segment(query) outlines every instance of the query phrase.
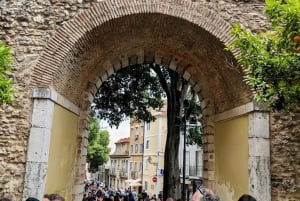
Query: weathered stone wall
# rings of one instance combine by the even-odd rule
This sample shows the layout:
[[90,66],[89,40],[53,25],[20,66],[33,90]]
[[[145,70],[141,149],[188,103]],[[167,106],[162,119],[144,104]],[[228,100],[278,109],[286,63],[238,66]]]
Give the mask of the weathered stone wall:
[[[32,109],[32,101],[30,98],[30,77],[33,69],[47,42],[55,33],[57,29],[81,11],[90,8],[92,4],[100,2],[100,0],[0,0],[0,40],[5,41],[8,45],[12,47],[14,58],[13,72],[12,76],[15,81],[15,87],[17,91],[16,100],[12,105],[3,105],[0,109],[0,197],[10,197],[16,200],[21,200],[23,187],[26,156]],[[288,200],[290,201],[299,199],[299,154],[297,155],[299,148],[299,127],[292,122],[298,117],[297,116],[283,117],[274,116],[275,123],[273,124],[272,143],[272,180],[273,200]],[[196,2],[216,12],[227,21],[242,23],[244,26],[253,30],[267,29],[266,17],[261,13],[264,5],[262,1],[255,0],[251,1],[225,0],[198,0]],[[283,134],[282,130],[286,130]]]
[[29,96],[31,92],[29,86],[31,72],[37,60],[49,38],[54,34],[56,29],[65,21],[72,17],[81,10],[88,8],[92,4],[89,2],[76,1],[36,0],[29,1],[27,0],[2,0],[0,3],[0,40],[8,44],[12,49],[14,60],[12,76],[16,82],[14,86],[17,92],[16,97],[16,101],[11,105],[4,105],[0,106],[0,197],[9,197],[15,200],[21,200],[23,189],[27,149],[31,118],[32,108],[32,101]]
[[300,112],[291,114],[277,113],[272,113],[271,125],[272,129],[271,136],[271,175],[272,193],[272,197],[274,201],[295,201],[300,200],[300,156],[299,152],[300,146]]

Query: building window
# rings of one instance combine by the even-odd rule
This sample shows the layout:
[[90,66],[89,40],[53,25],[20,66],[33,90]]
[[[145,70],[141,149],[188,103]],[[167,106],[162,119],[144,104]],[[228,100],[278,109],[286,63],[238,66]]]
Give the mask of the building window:
[[140,153],[143,153],[143,144],[140,144]]
[[142,162],[140,162],[140,168],[139,169],[141,173],[142,170]]
[[186,160],[185,169],[186,175],[189,175],[189,171],[190,161],[190,152],[188,151],[186,151]]
[[145,169],[148,169],[148,164],[149,164],[147,160],[145,162]]
[[132,170],[132,162],[130,162],[130,170]]
[[145,187],[146,192],[148,189],[148,183],[149,182],[145,181],[144,185]]
[[150,145],[150,141],[148,139],[146,142],[146,149],[149,149]]
[[134,167],[134,171],[137,171],[137,162],[135,162]]
[[144,126],[141,126],[141,135],[144,135]]
[[138,144],[135,144],[135,153],[138,153]]
[[131,145],[130,148],[130,153],[133,153],[133,145]]
[[146,129],[149,130],[150,130],[150,122],[146,122]]

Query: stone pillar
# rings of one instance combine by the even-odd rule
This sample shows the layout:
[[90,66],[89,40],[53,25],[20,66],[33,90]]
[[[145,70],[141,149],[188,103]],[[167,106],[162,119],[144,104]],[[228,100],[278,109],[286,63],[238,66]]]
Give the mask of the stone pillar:
[[249,143],[249,158],[248,162],[249,178],[249,192],[258,200],[271,201],[270,164],[270,155],[269,122],[269,112],[264,112],[256,111],[249,114],[249,137],[248,135]]
[[212,117],[209,115],[213,114],[212,104],[209,103],[213,101],[207,100],[202,100],[201,102],[201,106],[203,111],[202,116],[206,117],[204,118],[203,118],[201,122],[203,126],[203,181],[205,186],[207,187],[215,190],[215,151],[214,130],[214,122],[212,121]]
[[[33,90],[32,97],[34,100],[32,119],[32,125],[30,131],[27,156],[25,179],[23,194],[23,201],[29,197],[35,197],[41,200],[45,191],[46,179],[48,164],[50,148],[51,133],[53,125],[54,110],[55,104],[57,104],[74,113],[75,114],[79,115],[80,109],[75,105],[52,89],[44,88],[37,88]],[[80,189],[83,189],[83,185],[79,186],[78,183],[83,183],[84,178],[82,177],[78,181],[74,180],[75,184],[73,190],[75,193],[80,191]],[[79,145],[79,152],[81,152],[81,142],[82,141],[78,140]],[[85,159],[85,158],[79,161],[81,165]],[[82,174],[82,170],[81,173],[76,174]]]
[[46,177],[48,165],[48,161],[50,146],[50,142],[51,132],[53,120],[54,106],[54,102],[50,101],[51,94],[50,90],[41,89],[37,89],[33,91],[34,104],[33,107],[32,121],[32,125],[30,131],[26,165],[25,180],[23,195],[23,201],[30,196],[38,198],[40,200],[42,200],[43,195],[46,182]]

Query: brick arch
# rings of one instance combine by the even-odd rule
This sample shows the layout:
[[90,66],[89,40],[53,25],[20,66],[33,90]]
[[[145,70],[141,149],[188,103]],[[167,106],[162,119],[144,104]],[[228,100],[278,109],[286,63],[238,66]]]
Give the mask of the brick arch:
[[[242,73],[231,69],[227,63],[235,65],[234,53],[224,51],[224,44],[228,44],[233,38],[229,33],[231,26],[215,13],[195,3],[186,0],[167,2],[156,0],[134,1],[126,1],[108,0],[96,4],[89,9],[79,14],[60,28],[46,46],[33,71],[31,82],[31,87],[47,87],[52,88],[79,107],[81,111],[80,116],[82,128],[80,129],[78,146],[80,150],[85,150],[84,145],[80,142],[87,138],[87,124],[90,105],[93,100],[93,96],[103,81],[121,68],[136,64],[154,62],[158,64],[163,64],[183,75],[203,99],[202,104],[204,111],[203,122],[206,126],[204,131],[207,138],[214,135],[212,115],[248,102],[252,96],[251,92],[242,82]],[[141,40],[135,43],[125,35],[131,35],[130,29],[125,28],[124,35],[117,37],[110,37],[110,34],[122,30],[122,24],[133,26],[134,30],[142,27],[143,19],[151,19],[152,27],[158,27],[158,31],[178,25],[178,29],[184,28],[185,34],[180,35],[181,30],[174,33],[175,37],[168,37],[170,33],[157,37],[158,41],[141,38],[137,33]],[[81,172],[82,166],[79,159],[76,168],[76,172]],[[205,141],[204,149],[214,143]],[[85,159],[84,152],[78,154],[78,158]],[[195,49],[200,50],[192,52],[194,43],[198,45]],[[119,48],[120,44],[128,44],[128,47]],[[215,55],[219,55],[214,58],[209,58],[205,55]],[[202,44],[200,41],[210,41],[210,44]],[[240,85],[238,90],[233,89],[235,85]],[[107,51],[99,50],[99,46],[103,47]],[[81,186],[79,180],[74,184]],[[78,89],[71,89],[73,84]],[[196,37],[201,35],[201,40]],[[207,172],[213,170],[207,168]],[[183,52],[177,50],[184,50]]]
[[[151,0],[140,2],[108,0],[98,3],[89,9],[79,14],[73,19],[68,22],[61,28],[57,32],[49,42],[34,68],[31,81],[31,86],[36,87],[53,87],[60,93],[58,77],[66,79],[64,72],[68,68],[62,68],[62,65],[72,60],[76,62],[75,58],[80,52],[80,47],[89,48],[95,39],[92,34],[104,26],[109,28],[109,24],[116,19],[122,19],[132,15],[141,14],[161,14],[165,16],[169,16],[189,23],[201,29],[217,39],[220,44],[228,44],[233,38],[229,33],[230,25],[222,19],[215,13],[206,8],[199,5],[199,4],[188,1],[164,2],[156,0]],[[196,73],[197,69],[193,66],[185,70],[181,70],[188,67],[184,66],[179,70],[189,80],[198,92],[201,88],[202,97],[207,97],[211,92],[205,90],[207,87],[200,84],[192,75]],[[103,77],[106,74],[113,73],[116,68],[113,64],[106,64],[110,62],[109,59],[103,64],[102,69],[108,69],[101,72]],[[170,53],[166,53],[161,50],[155,51],[155,56],[154,60],[166,59],[166,57],[170,57]],[[145,55],[148,50],[139,50],[135,52],[130,51],[130,53],[125,50],[124,53],[136,55]],[[125,55],[125,58],[119,58],[124,61],[131,60],[131,55]],[[175,60],[171,60],[167,62],[174,65]],[[79,105],[79,101],[71,100],[77,105]],[[171,59],[176,58],[176,55],[171,55]],[[243,100],[242,102],[247,102],[250,97],[246,97],[247,101]],[[219,97],[225,99],[224,94]],[[225,110],[223,107],[219,110]],[[80,73],[79,69],[76,73]],[[74,95],[79,97],[79,94]],[[88,78],[93,80],[95,78]]]

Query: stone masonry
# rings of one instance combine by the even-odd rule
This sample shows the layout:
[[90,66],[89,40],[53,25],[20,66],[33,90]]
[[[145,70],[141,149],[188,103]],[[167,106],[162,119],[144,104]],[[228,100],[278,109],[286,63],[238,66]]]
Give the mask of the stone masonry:
[[[67,52],[70,56],[70,61],[66,61],[58,67],[63,67],[54,79],[49,76],[49,82],[39,83],[42,77],[33,76],[34,69],[42,56],[51,49],[55,51],[59,47],[52,46],[45,50],[47,44],[59,31],[67,23],[84,11],[101,4],[108,15],[113,15],[118,1],[102,0],[1,0],[0,4],[0,40],[5,42],[12,47],[14,59],[12,76],[15,82],[14,86],[17,91],[16,100],[13,104],[0,106],[0,197],[9,197],[15,200],[21,200],[24,187],[25,168],[29,135],[33,108],[33,101],[31,97],[32,86],[40,86],[54,88],[79,107],[83,108],[82,93],[87,89],[85,80],[89,74],[97,72],[95,67],[85,70],[78,68],[74,74],[68,71],[68,64],[94,66],[97,61],[88,59],[96,55],[89,55],[75,57],[74,55],[83,54],[85,50],[94,40],[86,40],[87,44],[76,44],[77,49]],[[300,141],[299,137],[300,127],[300,117],[298,113],[285,115],[272,113],[271,128],[271,173],[272,201],[293,201],[300,200],[300,157],[299,153]],[[154,8],[163,15],[165,9],[174,10],[179,7],[184,10],[203,8],[208,9],[230,24],[237,22],[247,28],[255,31],[268,29],[268,24],[263,12],[264,2],[260,0],[200,0],[196,1],[188,0],[168,0],[164,1],[144,0],[121,0],[127,15],[135,13],[138,8],[133,6],[141,2],[141,13],[148,13],[148,5],[165,5],[164,9]],[[245,92],[236,91],[232,88],[227,89],[227,95],[220,92],[220,97],[215,96],[215,101],[219,103],[213,106],[210,112],[220,112],[246,102],[253,96],[243,84],[240,90]],[[114,22],[114,27],[104,24],[108,30],[119,30],[123,29],[126,34],[129,29],[122,25],[122,21]],[[207,35],[207,39],[215,40],[216,44],[210,51],[217,51],[217,47],[222,47],[215,38]],[[82,89],[72,89],[73,83],[78,81],[82,83]],[[229,99],[231,94],[242,94],[246,97]],[[164,17],[155,17],[158,21],[163,19],[173,24],[174,20]],[[64,88],[60,85],[65,79],[71,83],[68,87]],[[128,40],[129,45],[131,40],[129,33],[127,39],[125,34],[119,38]],[[163,35],[160,42],[168,42],[167,35]],[[40,74],[47,75],[47,69],[40,68]],[[163,25],[152,23],[150,28],[158,28]],[[229,101],[222,103],[223,98],[227,98],[232,101],[230,106]],[[188,28],[193,26],[182,23],[184,27]],[[198,21],[190,16],[189,21]],[[221,91],[219,83],[215,88]],[[110,44],[100,41],[103,46]],[[175,26],[180,31],[180,23]],[[206,28],[216,26],[211,23]],[[211,76],[215,71],[211,71],[207,76]],[[241,80],[236,79],[232,86]],[[140,23],[136,25],[145,28]],[[114,55],[112,51],[107,54]],[[53,66],[57,65],[53,60]],[[186,4],[191,7],[185,8]],[[137,21],[133,16],[132,20]],[[140,41],[141,44],[147,41]],[[212,65],[207,61],[208,66]]]

